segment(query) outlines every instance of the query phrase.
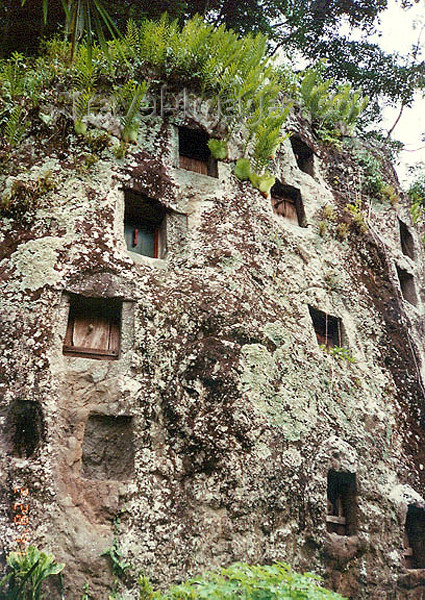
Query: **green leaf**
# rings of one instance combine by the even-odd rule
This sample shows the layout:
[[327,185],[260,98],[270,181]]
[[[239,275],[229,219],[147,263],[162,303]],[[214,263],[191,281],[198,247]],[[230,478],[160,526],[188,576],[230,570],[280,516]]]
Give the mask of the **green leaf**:
[[208,142],[208,146],[210,150],[213,157],[218,160],[223,160],[227,158],[228,150],[227,143],[225,140],[221,140],[212,138]]
[[250,177],[253,187],[257,189],[262,193],[268,196],[272,187],[275,183],[276,177],[267,172],[261,175],[253,173],[252,172]]
[[234,174],[239,180],[244,181],[250,179],[251,171],[250,161],[246,158],[240,158],[236,163],[234,170]]

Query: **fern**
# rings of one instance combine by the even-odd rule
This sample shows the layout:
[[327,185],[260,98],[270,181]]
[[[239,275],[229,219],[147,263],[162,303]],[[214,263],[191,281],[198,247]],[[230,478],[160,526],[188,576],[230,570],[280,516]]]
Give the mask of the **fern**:
[[131,18],[127,23],[126,33],[123,41],[125,46],[128,50],[130,55],[134,55],[138,52],[139,48],[139,29],[136,23]]
[[158,23],[151,21],[145,21],[142,25],[140,31],[140,37],[139,56],[142,60],[158,69],[163,68],[166,60],[168,44],[168,39],[172,33],[173,29],[177,29],[177,25],[171,26],[169,24],[167,15],[163,15],[161,19]]
[[324,68],[324,62],[319,62],[317,66],[306,71],[303,75],[300,82],[300,94],[303,106],[309,111],[316,129],[326,135],[326,131],[338,128],[343,135],[351,134],[360,115],[366,108],[368,104],[368,98],[363,96],[359,90],[354,91],[349,83],[336,86],[333,79],[325,80],[323,76]]
[[118,88],[115,88],[115,102],[124,114],[121,120],[121,137],[124,142],[136,142],[140,123],[140,108],[148,90],[149,84],[146,82],[138,83],[131,81]]
[[77,90],[91,90],[95,89],[98,75],[97,70],[97,66],[93,58],[89,54],[88,49],[80,46],[77,58],[74,64],[74,71],[73,78],[75,86]]
[[268,116],[264,119],[258,127],[255,133],[255,143],[253,156],[256,169],[260,172],[269,165],[270,161],[273,159],[277,149],[284,140],[285,139],[281,134],[281,129],[284,121],[288,113],[288,109],[280,114],[279,113]]
[[9,60],[4,64],[3,68],[0,72],[0,82],[1,80],[3,94],[5,94],[7,98],[13,101],[25,94],[26,86],[26,66],[23,55],[17,52],[14,52]]
[[84,117],[88,115],[90,107],[90,104],[94,96],[93,91],[89,90],[85,90],[80,92],[74,93],[73,100],[73,105],[74,127],[76,133],[80,135],[84,135],[87,131],[87,124],[83,121]]
[[25,110],[19,105],[15,105],[11,111],[8,119],[5,125],[4,132],[5,138],[10,145],[13,146],[17,145],[22,139],[29,125],[28,121],[26,119],[27,115]]

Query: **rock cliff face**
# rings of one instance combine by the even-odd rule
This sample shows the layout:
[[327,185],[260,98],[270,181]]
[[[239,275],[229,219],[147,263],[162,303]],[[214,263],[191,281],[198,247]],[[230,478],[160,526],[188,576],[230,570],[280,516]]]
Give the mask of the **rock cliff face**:
[[[349,216],[345,207],[361,199],[360,172],[350,155],[319,145],[302,119],[294,117],[287,129],[299,136],[285,141],[275,161],[278,184],[271,200],[233,176],[231,160],[238,156],[238,140],[230,140],[230,160],[217,163],[218,178],[179,167],[179,127],[198,129],[206,126],[201,110],[189,120],[151,118],[125,159],[117,159],[108,147],[94,154],[75,139],[71,148],[30,145],[3,166],[2,193],[8,204],[1,226],[1,389],[0,535],[4,557],[21,539],[50,550],[66,565],[64,582],[68,600],[79,600],[86,581],[94,598],[105,599],[114,585],[106,550],[117,543],[124,558],[162,585],[238,560],[253,562],[287,561],[297,569],[313,570],[323,576],[327,585],[351,599],[419,599],[425,592],[425,546],[423,367],[423,250],[403,198],[395,207],[384,201],[366,203],[367,226]],[[199,170],[208,169],[207,161],[193,155],[183,165]],[[386,179],[397,189],[395,175],[387,164]],[[137,598],[129,574],[127,597]],[[19,502],[30,506],[20,515]]]

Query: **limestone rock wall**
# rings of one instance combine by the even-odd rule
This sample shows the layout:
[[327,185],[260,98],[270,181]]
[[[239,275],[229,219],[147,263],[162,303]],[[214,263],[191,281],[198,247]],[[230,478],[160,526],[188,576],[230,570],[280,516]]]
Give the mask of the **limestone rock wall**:
[[[152,119],[126,158],[117,160],[109,149],[90,167],[77,146],[60,152],[39,147],[26,161],[27,171],[12,166],[2,177],[2,194],[14,196],[16,211],[6,215],[1,224],[1,373],[0,541],[4,559],[24,528],[13,522],[17,494],[28,492],[28,541],[53,552],[66,566],[64,580],[68,600],[78,600],[87,581],[94,597],[105,600],[114,583],[107,557],[100,555],[116,541],[135,572],[140,568],[160,586],[238,560],[254,562],[287,561],[297,569],[314,570],[334,589],[352,599],[418,599],[425,590],[425,570],[405,570],[403,539],[408,506],[424,509],[423,356],[423,250],[403,199],[395,208],[384,202],[370,204],[368,232],[351,230],[339,236],[337,224],[350,221],[344,207],[362,192],[357,185],[358,169],[348,155],[317,145],[305,124],[294,118],[292,126],[314,149],[314,177],[300,170],[288,138],[275,161],[278,180],[301,191],[306,228],[274,215],[270,200],[233,176],[230,161],[219,162],[217,179],[178,168],[177,123]],[[120,356],[117,361],[78,357],[62,353],[71,305],[76,295],[122,302]],[[159,260],[128,253],[123,229],[125,189],[132,189],[160,202],[167,211],[167,253]],[[327,532],[327,472],[356,474],[356,515],[351,536]],[[343,343],[356,362],[323,351],[318,345],[309,306],[342,320]],[[397,267],[413,276],[417,306],[403,298]],[[399,218],[412,234],[413,259],[402,252]],[[53,183],[37,195],[35,191],[47,172]],[[128,598],[138,597],[128,576]],[[236,139],[229,158],[238,156]],[[387,176],[397,185],[390,167]]]

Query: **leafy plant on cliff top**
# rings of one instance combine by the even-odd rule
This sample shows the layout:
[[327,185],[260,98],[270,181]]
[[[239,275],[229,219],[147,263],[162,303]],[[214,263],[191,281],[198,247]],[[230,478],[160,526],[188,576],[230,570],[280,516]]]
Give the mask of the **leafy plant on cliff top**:
[[208,146],[210,150],[213,157],[218,160],[224,160],[227,158],[228,152],[227,142],[225,140],[221,140],[212,138],[208,142]]
[[[216,573],[208,573],[204,576],[192,579],[178,586],[174,586],[159,596],[160,600],[192,600],[211,599],[222,600],[226,599],[255,600],[343,600],[340,595],[327,590],[319,585],[320,579],[309,573],[302,575],[295,572],[286,564],[280,563],[265,566],[237,563]],[[155,598],[155,596],[144,595],[140,598]]]
[[[424,170],[425,166],[423,163],[419,163],[409,169],[414,178],[409,188],[408,193],[410,203],[410,210],[412,218],[414,224],[422,226],[425,221],[425,177]],[[425,244],[425,236],[423,240]]]
[[425,208],[425,166],[423,163],[419,163],[419,164],[412,168],[411,170],[415,177],[409,188],[408,193],[411,202],[418,204]]
[[10,572],[0,581],[0,590],[4,590],[5,595],[0,596],[6,600],[42,600],[43,596],[42,591],[42,582],[53,575],[57,575],[61,573],[65,565],[62,563],[57,563],[53,555],[47,554],[41,552],[33,546],[29,546],[24,552],[11,552],[7,558],[7,564]]
[[335,84],[334,79],[325,79],[324,75],[325,65],[321,60],[316,66],[306,70],[301,78],[299,88],[302,104],[310,113],[315,129],[322,137],[328,132],[337,131],[342,135],[351,135],[359,117],[368,106],[369,99],[358,90],[354,90],[350,84]]
[[359,196],[353,203],[348,203],[346,206],[345,211],[351,216],[352,220],[352,225],[357,232],[366,233],[367,231],[367,216],[362,207],[362,201]]
[[124,142],[131,142],[136,143],[140,124],[140,108],[144,101],[149,85],[147,82],[137,83],[134,81],[129,81],[122,86],[115,88],[115,99],[117,103],[123,111],[124,115],[121,120],[122,127],[121,130],[121,137]]
[[354,153],[354,158],[361,168],[362,188],[364,192],[373,197],[380,198],[382,197],[385,184],[382,171],[382,165],[379,159],[374,156],[369,150],[360,150]]
[[12,146],[19,144],[29,126],[29,124],[26,119],[27,115],[26,111],[19,105],[15,105],[10,112],[8,117],[5,122],[4,129],[4,136],[8,143]]

